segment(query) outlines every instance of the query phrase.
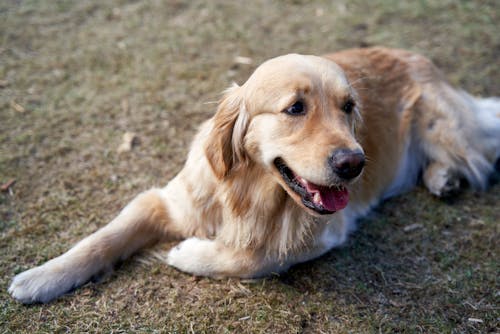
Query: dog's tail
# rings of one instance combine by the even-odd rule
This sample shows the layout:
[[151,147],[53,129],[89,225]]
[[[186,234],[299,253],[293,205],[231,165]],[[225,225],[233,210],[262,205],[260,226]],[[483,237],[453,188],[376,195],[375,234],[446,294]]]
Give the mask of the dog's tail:
[[497,161],[500,157],[500,97],[491,97],[489,98],[473,98],[477,113],[480,128],[483,133],[485,140],[483,143],[487,152],[492,156],[491,160]]
[[482,98],[472,96],[465,92],[461,91],[460,93],[467,104],[468,110],[474,116],[468,121],[473,124],[464,124],[467,133],[466,137],[469,148],[470,159],[464,174],[470,183],[477,188],[481,189],[485,189],[488,184],[488,178],[493,171],[500,157],[500,98],[496,97]]

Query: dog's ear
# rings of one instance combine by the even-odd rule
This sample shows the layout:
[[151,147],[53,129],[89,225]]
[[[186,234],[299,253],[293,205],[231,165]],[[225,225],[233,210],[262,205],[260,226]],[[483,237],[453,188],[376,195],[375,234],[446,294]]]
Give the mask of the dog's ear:
[[243,140],[248,124],[248,115],[245,109],[243,101],[240,95],[240,87],[235,85],[227,89],[214,117],[212,121],[213,125],[205,146],[205,153],[209,163],[216,176],[221,179],[227,176],[232,169],[245,163],[247,159],[243,147]]

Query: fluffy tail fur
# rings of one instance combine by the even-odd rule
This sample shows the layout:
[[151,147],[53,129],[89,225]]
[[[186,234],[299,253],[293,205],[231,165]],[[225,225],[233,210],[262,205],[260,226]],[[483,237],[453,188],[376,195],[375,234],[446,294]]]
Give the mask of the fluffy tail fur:
[[466,160],[464,165],[457,166],[473,187],[483,190],[487,187],[489,178],[494,169],[495,162],[500,158],[500,99],[495,97],[487,98],[476,98],[463,91],[458,92],[472,117],[466,120],[471,124],[463,124],[464,129],[463,132],[466,142],[469,155]]

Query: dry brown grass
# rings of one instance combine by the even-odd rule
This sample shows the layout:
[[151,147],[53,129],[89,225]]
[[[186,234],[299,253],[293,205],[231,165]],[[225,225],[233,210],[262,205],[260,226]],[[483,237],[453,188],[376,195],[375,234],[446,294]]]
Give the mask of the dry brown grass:
[[[484,194],[467,192],[450,202],[437,201],[421,189],[386,203],[360,226],[347,245],[315,261],[294,267],[285,275],[249,283],[230,280],[195,279],[157,262],[145,264],[130,260],[102,284],[88,285],[48,305],[22,306],[5,293],[12,275],[57,255],[110,219],[135,194],[153,185],[162,185],[180,169],[196,126],[212,114],[220,92],[234,80],[241,83],[261,60],[288,52],[320,54],[354,46],[380,44],[414,50],[429,56],[445,71],[452,82],[476,94],[499,95],[500,42],[498,26],[500,8],[497,1],[349,1],[230,1],[105,1],[5,1],[0,4],[0,182],[16,179],[12,194],[0,193],[0,288],[0,332],[253,332],[423,332],[427,333],[499,331],[499,185]],[[141,143],[133,151],[120,155],[116,151],[126,130],[138,133]],[[234,56],[248,56],[254,60],[252,65],[235,64]],[[418,228],[405,231],[412,224]]]

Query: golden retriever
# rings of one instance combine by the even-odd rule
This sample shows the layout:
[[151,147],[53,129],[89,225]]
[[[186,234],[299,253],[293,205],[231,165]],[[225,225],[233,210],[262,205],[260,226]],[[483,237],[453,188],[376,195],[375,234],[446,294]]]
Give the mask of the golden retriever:
[[411,52],[377,47],[344,51],[320,57],[294,54],[274,58],[261,64],[242,86],[235,85],[227,90],[214,116],[203,124],[195,138],[184,167],[164,188],[149,190],[139,195],[110,223],[78,243],[66,253],[15,277],[9,289],[12,296],[24,303],[47,302],[111,269],[114,263],[151,244],[171,239],[185,239],[168,253],[166,262],[184,272],[203,276],[252,278],[285,271],[292,265],[315,258],[344,242],[355,221],[383,199],[402,192],[415,185],[420,175],[426,187],[435,195],[442,196],[457,188],[462,177],[474,187],[484,189],[500,153],[500,99],[479,99],[450,86],[436,67],[427,59]]

